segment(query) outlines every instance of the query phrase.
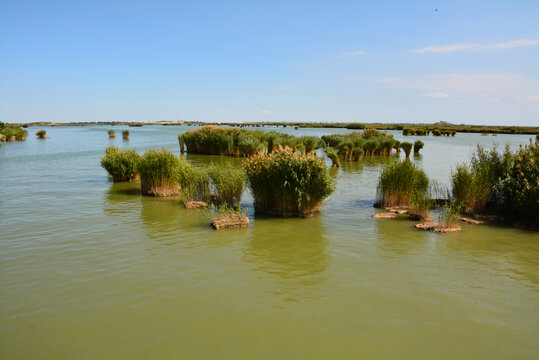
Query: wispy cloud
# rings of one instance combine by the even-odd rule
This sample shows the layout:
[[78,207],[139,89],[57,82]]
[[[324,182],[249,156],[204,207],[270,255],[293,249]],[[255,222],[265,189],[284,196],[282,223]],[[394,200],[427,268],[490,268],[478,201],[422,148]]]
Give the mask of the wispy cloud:
[[361,51],[351,51],[353,52],[348,52],[333,56],[333,58],[342,58],[346,57],[353,56],[363,55],[365,53]]
[[260,114],[265,115],[270,115],[271,113],[271,111],[267,110],[262,110],[261,109]]
[[487,45],[482,48],[486,49],[505,49],[517,47],[528,46],[539,45],[539,39],[535,39],[531,40],[527,39],[520,39],[522,40],[517,40],[503,43],[499,43],[490,45]]
[[460,44],[445,45],[437,46],[430,46],[420,49],[411,50],[411,52],[416,53],[442,53],[458,51],[465,50],[478,47],[478,45],[473,43],[464,43]]
[[494,103],[499,103],[500,101],[500,99],[499,98],[491,97],[488,100],[489,102]]
[[524,99],[525,101],[533,103],[539,103],[539,96],[535,95],[531,95],[529,94],[524,97]]
[[487,45],[481,45],[474,43],[463,43],[459,44],[443,45],[429,46],[419,49],[410,50],[410,52],[415,53],[444,53],[451,52],[474,49],[475,50],[503,49],[508,49],[516,47],[539,45],[539,39],[522,39],[502,43],[498,43]]
[[539,90],[539,83],[534,79],[517,74],[505,73],[477,74],[469,74],[454,73],[450,74],[436,74],[423,76],[395,77],[378,78],[373,81],[380,83],[392,88],[407,89],[414,89],[429,92],[437,92],[480,95],[481,96],[498,98],[507,95],[534,93]]
[[444,99],[449,98],[449,95],[447,93],[441,92],[435,92],[431,93],[426,93],[419,95],[422,97],[433,98]]

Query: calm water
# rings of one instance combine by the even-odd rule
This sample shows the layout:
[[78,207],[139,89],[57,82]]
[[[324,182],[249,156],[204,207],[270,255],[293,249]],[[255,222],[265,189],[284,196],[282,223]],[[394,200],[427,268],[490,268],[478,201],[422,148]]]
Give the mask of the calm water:
[[[247,193],[241,203],[251,210],[249,228],[217,232],[210,229],[205,211],[185,210],[176,200],[140,197],[137,183],[112,184],[98,161],[108,143],[142,150],[164,146],[178,152],[177,135],[188,127],[148,126],[130,129],[132,140],[123,143],[117,126],[117,140],[107,139],[107,127],[46,127],[49,140],[36,140],[33,135],[37,128],[28,129],[32,135],[25,142],[7,143],[0,148],[0,359],[341,359],[457,359],[535,359],[539,358],[539,234],[503,227],[465,225],[461,233],[442,235],[417,231],[408,220],[372,220],[377,175],[385,160],[373,158],[332,170],[338,181],[336,193],[326,202],[320,215],[310,219],[284,219],[253,216],[251,197]],[[528,136],[458,134],[453,138],[418,137],[426,144],[421,157],[413,159],[434,179],[447,186],[452,166],[469,159],[475,144],[510,143],[513,149],[528,141]],[[347,130],[279,129],[295,134],[343,133]],[[220,157],[187,156],[192,162],[207,163]],[[242,160],[225,158],[239,165]]]

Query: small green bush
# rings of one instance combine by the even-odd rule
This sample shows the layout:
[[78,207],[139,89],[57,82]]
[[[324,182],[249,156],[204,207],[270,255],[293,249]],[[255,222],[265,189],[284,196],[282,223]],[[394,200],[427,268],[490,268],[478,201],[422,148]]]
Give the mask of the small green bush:
[[177,156],[167,149],[163,148],[161,150],[149,149],[145,152],[140,162],[139,167],[141,182],[141,191],[143,195],[162,196],[177,195],[179,192],[179,182],[180,160]]
[[129,149],[122,150],[110,145],[105,151],[105,157],[101,158],[101,165],[108,172],[115,182],[127,181],[131,181],[137,177],[140,160],[140,156],[136,151]]
[[111,129],[112,130],[108,130],[109,139],[110,138],[115,138],[116,134],[115,136],[115,131]]
[[429,180],[425,173],[414,165],[408,158],[403,161],[395,161],[387,165],[380,174],[377,190],[377,199],[382,207],[403,206],[409,206],[412,202],[414,198],[422,198],[425,192],[428,190]]
[[322,201],[334,192],[334,182],[324,164],[323,159],[311,154],[302,154],[292,151],[280,151],[265,155],[256,155],[244,161],[243,166],[249,181],[249,185],[255,201],[254,206],[256,212],[274,214],[285,216],[296,216],[307,217],[319,212]]
[[45,139],[46,137],[46,131],[44,130],[39,130],[34,134],[40,139]]

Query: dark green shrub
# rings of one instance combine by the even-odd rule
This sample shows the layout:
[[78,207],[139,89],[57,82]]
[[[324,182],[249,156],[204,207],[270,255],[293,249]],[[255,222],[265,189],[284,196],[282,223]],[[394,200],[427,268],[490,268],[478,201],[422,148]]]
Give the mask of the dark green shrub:
[[105,151],[105,157],[101,158],[101,166],[108,172],[115,182],[127,181],[131,181],[138,176],[138,169],[140,161],[140,156],[136,151],[129,149],[122,150],[110,145]]
[[262,213],[276,214],[283,216],[295,216],[308,217],[320,211],[322,201],[334,192],[334,181],[330,176],[322,158],[309,154],[302,154],[292,151],[280,151],[265,155],[256,155],[244,161],[243,166],[249,181],[249,186],[255,201],[254,203],[255,211]]
[[425,173],[414,165],[410,160],[406,159],[403,161],[395,161],[386,166],[381,172],[377,188],[377,199],[382,207],[403,206],[410,206],[414,197],[418,198],[426,192],[429,184],[429,180]]
[[139,164],[139,168],[141,183],[141,191],[143,195],[162,196],[177,195],[179,192],[179,181],[180,159],[169,150],[163,148],[160,150],[150,149],[145,152]]

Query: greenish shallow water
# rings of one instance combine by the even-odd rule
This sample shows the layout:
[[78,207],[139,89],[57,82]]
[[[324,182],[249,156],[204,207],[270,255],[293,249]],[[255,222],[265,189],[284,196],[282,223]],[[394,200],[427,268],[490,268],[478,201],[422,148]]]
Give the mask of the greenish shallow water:
[[[107,140],[107,127],[62,127],[46,128],[49,139],[39,140],[32,135],[25,142],[7,143],[0,148],[0,359],[146,359],[151,358],[220,359],[356,359],[360,358],[445,359],[537,359],[539,350],[539,234],[505,227],[464,225],[461,233],[441,235],[414,230],[408,220],[372,220],[377,174],[385,159],[374,158],[346,165],[334,172],[338,180],[336,194],[324,203],[322,214],[310,219],[285,219],[253,216],[251,197],[247,193],[241,203],[251,210],[249,228],[216,232],[210,229],[203,211],[186,210],[174,200],[140,197],[138,183],[112,184],[98,162],[107,144],[139,149],[164,146],[178,152],[177,135],[188,127],[148,126],[130,129],[131,141]],[[451,168],[457,163],[467,161],[476,144],[510,143],[513,149],[528,141],[528,136],[458,134],[453,138],[416,137],[425,142],[422,156],[414,159],[434,179],[447,186]],[[296,134],[342,133],[347,130],[278,128]],[[220,157],[188,156],[188,160],[205,164]],[[240,159],[223,158],[239,165]]]

